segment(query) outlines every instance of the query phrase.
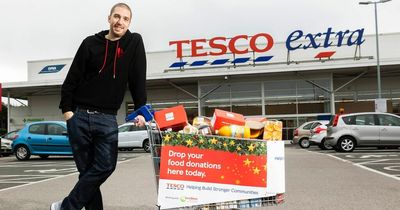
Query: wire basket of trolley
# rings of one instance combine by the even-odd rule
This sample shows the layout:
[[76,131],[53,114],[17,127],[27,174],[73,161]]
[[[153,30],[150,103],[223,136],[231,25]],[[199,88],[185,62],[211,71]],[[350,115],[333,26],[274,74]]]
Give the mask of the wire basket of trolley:
[[[249,121],[245,120],[243,115],[216,109],[212,118],[202,117],[195,117],[189,125],[184,107],[181,105],[153,112],[151,105],[146,105],[127,116],[126,121],[133,121],[139,114],[145,117],[150,142],[152,159],[158,195],[157,205],[159,209],[242,209],[278,205],[284,202],[285,183],[284,146],[283,141],[270,141],[260,138],[271,135],[266,131],[275,128],[270,124],[258,120]],[[271,133],[272,137],[276,133]]]

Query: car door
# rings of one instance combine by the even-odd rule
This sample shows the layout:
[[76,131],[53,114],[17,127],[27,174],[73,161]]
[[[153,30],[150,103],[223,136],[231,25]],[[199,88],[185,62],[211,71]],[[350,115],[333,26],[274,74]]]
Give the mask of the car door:
[[129,128],[129,130],[127,133],[127,142],[129,142],[128,144],[132,147],[142,147],[142,143],[145,138],[147,138],[147,131],[145,127],[139,127],[135,125],[131,125]]
[[395,146],[400,146],[400,118],[395,116],[382,114],[378,114],[377,117],[378,117],[380,133],[380,145]]
[[311,131],[310,130],[314,123],[315,122],[310,122],[308,123],[298,130],[298,136],[301,138],[305,137],[309,138],[311,133]]
[[33,151],[31,152],[36,153],[41,153],[49,151],[49,147],[47,145],[47,138],[45,134],[46,128],[46,124],[42,123],[38,123],[40,124],[33,124],[29,126],[28,131],[26,136],[26,140],[32,149]]
[[67,130],[67,128],[59,124],[54,123],[51,123],[47,124],[47,131],[46,135],[47,139],[47,144],[49,148],[49,152],[54,153],[71,153],[72,151],[69,141],[67,134],[66,136]]
[[355,122],[354,120],[355,125],[351,125],[351,129],[353,133],[353,134],[358,140],[357,144],[360,145],[375,145],[379,144],[379,126],[377,125],[373,114],[362,114],[360,115],[355,115]]
[[123,125],[118,128],[118,146],[119,148],[128,147],[134,147],[130,144],[130,140],[129,131],[131,130],[132,124],[126,124],[128,125]]
[[148,134],[147,130],[145,126],[140,127],[135,125],[134,124],[131,128],[130,126],[129,136],[130,140],[135,147],[142,147],[144,139],[148,139]]

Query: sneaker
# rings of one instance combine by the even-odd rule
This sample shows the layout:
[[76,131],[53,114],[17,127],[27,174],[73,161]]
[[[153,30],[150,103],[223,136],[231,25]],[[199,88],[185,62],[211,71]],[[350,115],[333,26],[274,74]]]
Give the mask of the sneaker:
[[51,204],[50,209],[51,210],[60,210],[61,208],[62,201],[57,201],[59,202],[55,202]]

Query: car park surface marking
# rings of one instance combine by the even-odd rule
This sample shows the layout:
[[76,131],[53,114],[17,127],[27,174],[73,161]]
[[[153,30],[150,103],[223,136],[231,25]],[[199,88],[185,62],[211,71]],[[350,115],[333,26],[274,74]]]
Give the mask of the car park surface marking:
[[[74,163],[72,157],[68,157],[56,158],[59,160],[53,161],[44,161],[40,159],[33,159],[23,162],[14,160],[11,156],[5,160],[11,162],[0,162],[0,192],[12,189],[17,188],[23,187],[43,182],[78,174]],[[117,164],[123,163],[131,160],[138,157],[149,155],[148,153],[120,153],[119,155]]]
[[57,177],[57,175],[0,175],[0,183],[6,183],[4,184],[15,183],[21,183],[23,184],[28,183],[45,179]]
[[310,152],[324,154],[341,161],[353,164],[353,165],[378,174],[395,179],[400,181],[400,149],[382,150],[376,150],[365,148],[359,148],[353,151],[351,154],[347,153],[338,153],[332,150],[327,150],[323,151],[318,149],[311,148],[307,150],[305,150]]
[[33,161],[28,161],[30,162],[15,162],[7,163],[0,165],[0,168],[17,168],[30,167],[28,168],[37,167],[41,167],[60,166],[64,166],[75,167],[75,164],[72,162],[63,163],[57,162],[40,162],[30,163]]

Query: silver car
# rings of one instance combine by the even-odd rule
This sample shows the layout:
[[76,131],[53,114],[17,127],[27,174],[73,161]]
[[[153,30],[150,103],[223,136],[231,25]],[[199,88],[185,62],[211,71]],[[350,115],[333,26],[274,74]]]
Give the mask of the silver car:
[[315,120],[317,121],[312,121],[306,122],[301,125],[297,128],[296,128],[294,132],[294,136],[292,142],[292,144],[300,144],[298,145],[302,148],[309,148],[311,144],[311,142],[309,141],[311,133],[311,130],[320,125],[329,123],[329,121],[323,120]]
[[0,155],[5,156],[10,156],[12,153],[12,145],[11,147],[13,140],[15,140],[18,136],[18,134],[19,130],[14,130],[0,137],[0,143],[1,147],[0,151]]
[[12,141],[8,139],[5,139],[1,138],[0,141],[1,148],[0,153],[0,155],[5,156],[10,156],[12,153],[12,145],[11,147]]
[[118,131],[118,149],[121,150],[128,150],[130,151],[134,149],[132,148],[143,148],[145,152],[150,152],[150,144],[147,129],[146,127],[139,127],[137,126],[133,123],[129,122],[119,126]]
[[327,136],[324,138],[328,144],[334,147],[337,151],[346,152],[352,152],[357,147],[367,146],[386,147],[400,147],[400,117],[394,114],[371,112],[365,112],[363,113],[358,113],[337,115],[332,119],[327,131]]

